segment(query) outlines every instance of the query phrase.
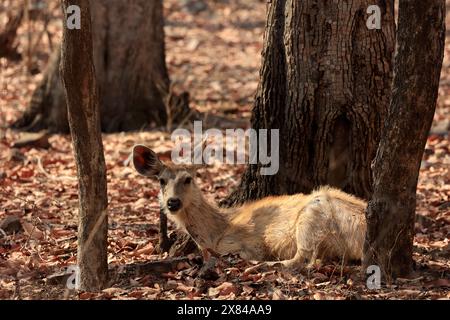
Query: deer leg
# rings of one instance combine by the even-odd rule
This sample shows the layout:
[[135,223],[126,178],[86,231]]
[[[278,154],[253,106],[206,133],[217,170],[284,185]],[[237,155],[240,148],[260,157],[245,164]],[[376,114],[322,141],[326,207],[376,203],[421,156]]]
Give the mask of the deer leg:
[[[270,261],[264,262],[254,267],[259,269],[265,267],[275,267],[279,266],[290,269],[294,269],[307,270],[312,268],[317,257],[318,256],[319,248],[323,240],[323,231],[326,224],[325,217],[316,207],[312,206],[306,208],[301,218],[298,223],[296,232],[297,250],[293,258],[280,261]],[[308,262],[307,266],[304,262]]]
[[269,261],[265,262],[265,265],[269,267],[278,267],[290,269],[304,269],[305,265],[305,261],[308,259],[306,258],[312,255],[308,252],[301,250],[297,250],[296,254],[295,255],[292,259],[288,259],[279,261]]
[[304,263],[305,259],[303,255],[302,255],[297,252],[297,254],[291,259],[284,260],[278,261],[266,261],[258,264],[245,270],[245,273],[251,273],[256,272],[262,270],[266,268],[276,268],[276,269],[280,268],[293,269],[297,269],[301,270],[304,269]]

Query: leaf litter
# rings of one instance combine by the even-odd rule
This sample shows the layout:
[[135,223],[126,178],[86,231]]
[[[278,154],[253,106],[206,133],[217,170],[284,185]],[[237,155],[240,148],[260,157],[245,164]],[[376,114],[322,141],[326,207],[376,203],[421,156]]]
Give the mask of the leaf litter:
[[[8,232],[0,232],[0,299],[299,299],[303,300],[344,299],[450,299],[450,277],[450,146],[449,129],[450,107],[450,47],[447,43],[436,115],[423,158],[417,192],[417,217],[415,226],[414,259],[417,276],[413,279],[400,279],[395,283],[377,290],[368,290],[359,265],[342,266],[339,262],[316,266],[307,273],[274,269],[247,273],[255,264],[233,256],[218,257],[207,276],[202,273],[201,258],[192,255],[177,263],[171,271],[159,273],[128,274],[123,266],[166,260],[167,254],[157,254],[159,207],[157,203],[158,185],[154,182],[140,178],[127,161],[134,143],[145,143],[162,155],[168,155],[173,145],[167,132],[155,131],[103,135],[105,158],[107,164],[109,225],[108,240],[108,261],[111,271],[109,287],[100,292],[78,292],[69,290],[62,284],[52,284],[51,276],[76,264],[78,199],[75,163],[73,159],[70,135],[49,135],[47,148],[13,146],[22,135],[7,128],[25,109],[35,88],[40,81],[51,51],[49,39],[43,37],[36,49],[32,62],[40,72],[28,73],[25,60],[11,61],[1,58],[0,135],[0,221],[15,216],[23,229],[11,227]],[[232,120],[249,119],[254,95],[257,87],[265,19],[266,1],[223,0],[217,1],[198,1],[203,7],[184,1],[166,0],[165,5],[167,62],[171,78],[178,90],[188,90],[192,99],[191,106],[203,113],[225,115]],[[210,200],[221,201],[237,184],[244,167],[215,164],[202,173],[198,183]],[[48,0],[48,7],[52,9],[48,30],[55,45],[61,37],[60,14],[57,0]],[[27,47],[27,33],[31,30],[41,30],[44,24],[38,20],[31,26],[24,24],[18,31],[18,51],[25,51]],[[0,26],[4,24],[6,11],[13,1],[6,0],[0,7]],[[175,227],[169,222],[169,231]]]

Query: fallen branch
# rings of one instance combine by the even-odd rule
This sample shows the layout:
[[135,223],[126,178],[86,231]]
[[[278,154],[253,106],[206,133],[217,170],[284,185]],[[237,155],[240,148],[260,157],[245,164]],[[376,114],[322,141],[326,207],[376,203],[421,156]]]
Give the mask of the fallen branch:
[[133,274],[136,275],[159,274],[165,273],[177,270],[178,265],[181,263],[188,263],[192,260],[186,257],[178,257],[159,261],[154,261],[143,263],[126,265],[125,267],[124,274],[129,275]]
[[46,176],[48,178],[53,180],[66,181],[77,181],[77,178],[75,177],[65,176],[61,176],[57,177],[50,174],[45,170],[42,164],[41,158],[40,157],[36,157],[37,162],[37,166],[40,172]]

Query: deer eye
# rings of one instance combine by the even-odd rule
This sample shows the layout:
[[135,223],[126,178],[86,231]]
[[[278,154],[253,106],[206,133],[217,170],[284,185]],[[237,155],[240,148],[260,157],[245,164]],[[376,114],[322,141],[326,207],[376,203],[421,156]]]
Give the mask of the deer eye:
[[185,178],[184,184],[190,184],[192,182],[192,178],[190,177],[186,177],[188,178]]
[[166,184],[166,180],[162,178],[160,178],[159,181],[161,186],[165,186]]

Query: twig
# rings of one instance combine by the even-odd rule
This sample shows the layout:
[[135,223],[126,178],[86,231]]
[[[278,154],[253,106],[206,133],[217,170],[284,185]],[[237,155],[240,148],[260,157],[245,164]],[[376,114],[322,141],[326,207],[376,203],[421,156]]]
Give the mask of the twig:
[[93,239],[95,234],[100,227],[103,222],[103,221],[107,215],[108,212],[106,208],[105,210],[103,210],[101,214],[97,220],[93,228],[90,232],[89,236],[84,246],[84,250],[87,250],[89,247]]
[[40,157],[36,157],[37,161],[37,165],[40,172],[44,174],[47,178],[54,180],[64,181],[65,180],[73,181],[77,181],[77,178],[66,176],[61,176],[59,177],[53,176],[47,172],[46,171],[44,168]]
[[125,274],[139,274],[158,273],[156,274],[166,273],[175,270],[179,263],[183,263],[190,262],[189,258],[185,257],[179,257],[160,261],[153,261],[140,264],[134,264],[125,266]]

